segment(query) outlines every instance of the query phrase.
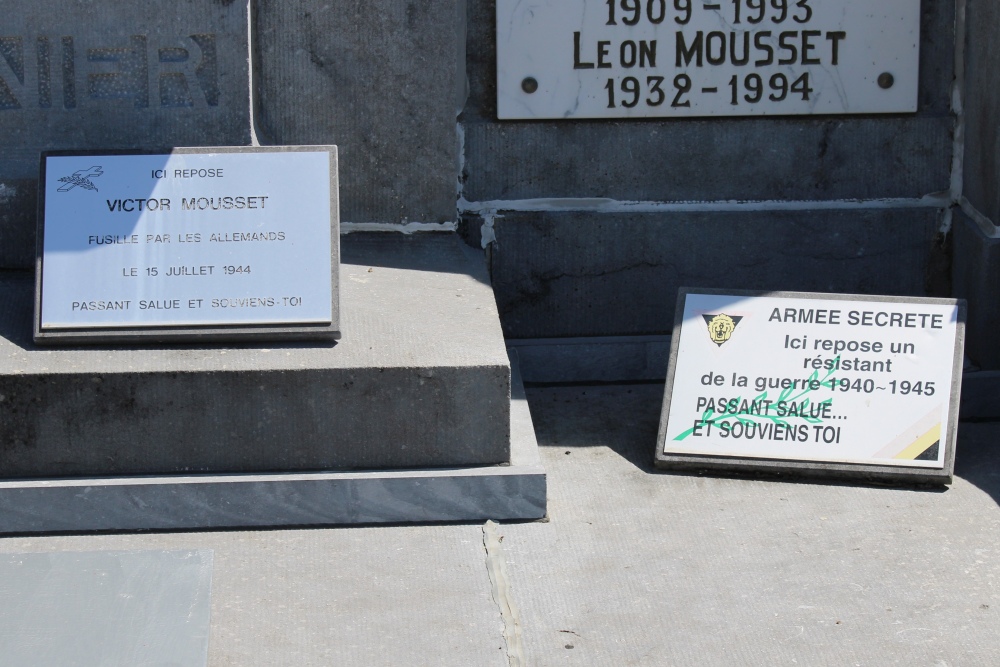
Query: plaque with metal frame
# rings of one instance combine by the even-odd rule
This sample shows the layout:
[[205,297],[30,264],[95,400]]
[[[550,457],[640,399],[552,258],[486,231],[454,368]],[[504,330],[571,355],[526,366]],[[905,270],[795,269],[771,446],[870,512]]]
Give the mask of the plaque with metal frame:
[[680,288],[655,455],[656,467],[673,470],[712,470],[909,483],[950,484],[953,474],[963,362],[966,304],[964,300],[910,297]]
[[101,344],[127,342],[298,340],[331,340],[340,339],[338,154],[336,146],[282,146],[278,147],[190,147],[148,151],[50,151],[41,155],[37,234],[34,339],[37,344]]

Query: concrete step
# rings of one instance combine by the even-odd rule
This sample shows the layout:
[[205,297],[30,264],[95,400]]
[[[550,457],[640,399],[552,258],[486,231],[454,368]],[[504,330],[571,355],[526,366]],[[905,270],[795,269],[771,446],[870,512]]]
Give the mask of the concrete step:
[[343,339],[337,343],[83,348],[38,348],[31,343],[32,276],[8,273],[0,279],[0,479],[191,474],[242,474],[484,466],[510,463],[510,370],[493,295],[481,257],[452,235],[356,234],[343,238],[342,289]]
[[540,461],[533,425],[514,356],[512,360],[513,380],[510,416],[511,454],[509,465],[438,469],[351,472],[285,473],[242,475],[202,475],[26,480],[0,482],[0,535],[63,532],[218,529],[456,521],[533,520],[547,516],[547,478]]

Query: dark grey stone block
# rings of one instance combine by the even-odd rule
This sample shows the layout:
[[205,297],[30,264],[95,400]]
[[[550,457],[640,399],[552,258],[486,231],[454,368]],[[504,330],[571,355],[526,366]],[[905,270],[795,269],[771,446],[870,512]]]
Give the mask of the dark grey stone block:
[[965,110],[966,115],[964,177],[964,194],[976,208],[995,223],[1000,222],[1000,190],[996,186],[1000,172],[1000,133],[998,129],[997,118],[1000,113],[1000,90],[996,84],[996,77],[1000,64],[1000,50],[996,45],[996,34],[1000,24],[1000,5],[990,0],[967,0],[967,21],[968,35],[966,49]]
[[351,235],[342,240],[342,340],[336,344],[284,344],[271,346],[60,349],[38,349],[31,342],[31,276],[0,278],[0,401],[5,415],[0,432],[0,477],[161,474],[188,472],[235,473],[485,465],[509,462],[510,372],[494,301],[480,258],[452,235]]
[[667,371],[670,343],[670,335],[652,336],[575,337],[540,339],[511,339],[511,348],[517,352],[524,381],[530,384],[598,384],[603,383],[664,381]]
[[671,331],[677,289],[682,286],[923,296],[928,260],[933,251],[939,212],[933,209],[863,209],[835,211],[804,211],[614,214],[560,212],[506,213],[495,221],[496,245],[493,250],[492,277],[504,330],[508,338],[665,334]]
[[[10,179],[0,178],[0,268],[15,268],[26,269],[34,266],[35,257],[38,183],[36,177],[32,179]],[[0,146],[0,154],[4,150]],[[0,162],[0,169],[4,168]]]
[[963,375],[960,419],[964,421],[985,421],[996,422],[1000,421],[1000,371],[968,371]]
[[470,3],[468,39],[470,98],[462,117],[466,132],[465,200],[476,202],[559,197],[592,197],[646,201],[740,200],[804,200],[919,197],[949,188],[953,120],[949,114],[954,42],[954,3],[924,0],[919,113],[914,116],[831,116],[785,119],[601,121],[496,122],[494,1]]
[[326,5],[305,0],[264,0],[257,4],[255,15],[256,84],[259,97],[257,117],[261,142],[281,144],[337,144],[341,151],[342,177],[341,184],[342,220],[349,222],[455,221],[459,152],[457,117],[465,97],[464,42],[465,3],[460,0],[354,0]]
[[1000,340],[997,336],[1000,326],[1000,239],[988,237],[975,222],[956,209],[953,227],[953,279],[955,296],[966,299],[969,304],[969,319],[967,327],[966,353],[980,368],[992,370],[1000,369]]
[[808,121],[764,119],[694,121],[585,123],[568,121],[557,124],[538,122],[471,123],[466,127],[466,199],[474,202],[562,197],[607,198],[626,201],[798,200],[912,198],[947,189],[950,176],[952,118],[944,117],[893,118],[882,119],[830,118]]
[[129,530],[174,530],[445,521],[534,520],[546,516],[547,478],[541,464],[534,430],[515,355],[511,356],[512,377],[509,427],[511,446],[509,465],[427,470],[396,470],[369,472],[121,478],[0,481],[0,534],[72,531]]
[[50,6],[19,0],[6,3],[0,37],[0,150],[0,268],[30,268],[34,234],[35,195],[40,151],[60,149],[148,149],[179,146],[244,145],[250,141],[247,3],[190,1],[123,3],[73,1]]

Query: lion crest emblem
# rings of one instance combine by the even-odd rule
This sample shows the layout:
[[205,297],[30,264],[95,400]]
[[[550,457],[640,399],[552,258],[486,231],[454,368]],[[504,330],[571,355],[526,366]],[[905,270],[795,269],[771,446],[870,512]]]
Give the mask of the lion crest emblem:
[[707,325],[709,335],[712,341],[721,347],[725,343],[730,340],[735,329],[741,320],[742,316],[731,316],[724,314],[711,315],[705,314],[703,316]]

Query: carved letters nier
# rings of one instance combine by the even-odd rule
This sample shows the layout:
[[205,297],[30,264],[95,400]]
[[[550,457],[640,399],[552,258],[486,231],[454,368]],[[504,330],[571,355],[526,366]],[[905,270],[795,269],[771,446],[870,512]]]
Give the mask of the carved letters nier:
[[73,36],[27,38],[22,36],[0,36],[0,113],[33,107],[74,109],[90,100],[130,99],[137,110],[154,106],[170,108],[199,107],[215,107],[219,105],[218,60],[215,34],[192,34],[158,44],[145,35],[132,35],[124,45],[112,47],[81,47]]

